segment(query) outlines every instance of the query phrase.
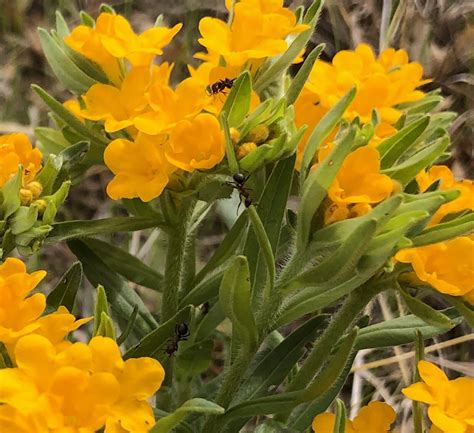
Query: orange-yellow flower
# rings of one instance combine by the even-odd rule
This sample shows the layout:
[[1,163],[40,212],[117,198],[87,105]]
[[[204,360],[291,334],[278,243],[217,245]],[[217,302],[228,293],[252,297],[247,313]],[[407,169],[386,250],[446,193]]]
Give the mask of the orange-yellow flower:
[[66,335],[91,319],[89,318],[77,320],[62,306],[54,313],[40,317],[46,307],[46,297],[41,293],[36,293],[29,296],[46,274],[45,270],[27,273],[25,264],[21,260],[14,258],[7,258],[5,262],[0,265],[0,340],[6,347],[11,357],[14,357],[14,348],[19,338],[28,334],[36,334],[44,336],[50,340],[52,344],[58,347],[68,343],[63,341]]
[[27,135],[22,133],[12,133],[14,134],[0,135],[0,187],[2,187],[9,178],[17,173],[20,164],[24,167],[23,184],[25,187],[29,182],[33,181],[36,175],[40,170],[42,166],[42,154],[39,149],[33,147]]
[[97,121],[104,120],[104,129],[108,132],[115,132],[133,125],[134,119],[148,107],[148,102],[145,96],[150,82],[150,71],[148,67],[135,67],[126,76],[121,84],[120,89],[112,85],[98,84],[93,85],[82,97],[85,104],[85,109],[77,111],[77,105],[69,104],[69,108],[74,110],[75,114],[86,119]]
[[434,166],[426,171],[424,170],[417,175],[416,179],[421,192],[426,191],[431,185],[437,181],[441,181],[439,186],[439,190],[456,189],[460,190],[460,196],[454,200],[441,206],[433,216],[430,221],[430,225],[436,225],[447,215],[451,213],[456,213],[465,210],[474,210],[474,185],[472,181],[467,179],[460,181],[456,181],[452,172],[447,166]]
[[403,263],[411,263],[417,278],[422,281],[427,283],[440,292],[446,294],[453,296],[463,296],[469,293],[473,289],[474,273],[473,263],[474,251],[474,240],[469,237],[463,236],[451,240],[421,247],[405,249],[398,252],[394,258]]
[[423,382],[418,382],[402,390],[405,395],[412,400],[419,401],[429,405],[428,415],[433,424],[436,429],[432,430],[444,433],[472,433],[474,429],[474,379],[467,377],[463,377],[450,381],[442,370],[430,362],[424,361],[418,362],[418,370]]
[[154,416],[151,407],[147,401],[160,387],[164,377],[164,370],[158,361],[150,358],[140,358],[123,361],[115,340],[103,337],[95,337],[88,344],[80,343],[71,344],[63,350],[56,349],[47,338],[37,335],[30,335],[20,339],[15,350],[17,367],[0,370],[0,430],[12,432],[54,433],[58,432],[79,433],[93,433],[105,426],[105,432],[110,433],[123,432],[146,433],[154,423]]
[[308,125],[308,129],[297,152],[300,157],[310,133],[322,117],[326,113],[354,86],[356,87],[356,96],[342,117],[349,121],[358,116],[364,124],[371,120],[372,112],[375,108],[380,116],[381,123],[376,132],[376,136],[372,141],[371,146],[380,143],[380,139],[391,135],[395,132],[392,126],[399,118],[402,111],[397,105],[406,102],[416,101],[423,97],[424,93],[416,89],[430,80],[422,80],[423,70],[420,64],[408,61],[407,53],[403,50],[386,49],[376,58],[371,47],[366,44],[360,44],[354,51],[344,50],[336,53],[331,64],[320,60],[316,61],[301,93],[295,104],[295,119],[297,126]]
[[234,4],[233,20],[230,26],[218,19],[209,17],[203,18],[199,24],[199,29],[202,36],[199,41],[211,53],[216,53],[223,56],[228,65],[237,65],[241,66],[248,60],[262,59],[280,54],[285,51],[288,45],[284,38],[289,34],[301,32],[309,27],[305,25],[298,25],[294,14],[289,10],[283,7],[281,0],[274,1],[262,0],[247,0]]
[[[351,421],[346,419],[346,424],[345,433],[388,433],[390,429],[391,424],[395,421],[396,415],[393,409],[385,403],[375,401],[362,408],[357,416]],[[312,424],[312,428],[315,433],[332,433],[334,428],[335,419],[335,415],[331,413],[324,413],[315,417]]]
[[83,24],[77,27],[65,39],[65,43],[73,49],[99,65],[114,84],[119,82],[122,74],[118,59],[127,58],[135,66],[149,66],[154,56],[162,54],[163,47],[169,44],[181,27],[180,23],[170,29],[158,27],[149,29],[140,35],[135,33],[126,19],[121,16],[108,13],[103,13],[98,16],[94,29]]
[[209,100],[202,85],[199,81],[189,78],[179,83],[174,90],[160,81],[155,81],[150,85],[148,93],[148,100],[150,109],[134,118],[134,125],[140,131],[146,134],[155,135],[170,131],[178,122],[184,119],[193,117],[199,113],[209,101]]
[[7,348],[12,348],[20,336],[33,332],[39,328],[40,324],[36,321],[42,313],[46,304],[45,296],[40,293],[36,293],[30,296],[30,293],[46,275],[46,271],[38,271],[31,274],[27,273],[25,264],[20,260],[15,258],[7,258],[3,264],[0,264],[0,341],[5,344]]
[[116,139],[109,144],[104,153],[104,161],[116,177],[108,184],[107,191],[108,195],[115,200],[123,198],[133,198],[138,197],[144,201],[149,201],[159,196],[167,184],[170,175],[175,169],[167,160],[162,146],[166,138],[162,136],[151,136],[140,132],[134,142],[124,139]]
[[225,154],[224,136],[218,121],[215,116],[207,113],[201,113],[193,119],[180,121],[171,132],[169,141],[166,146],[165,154],[169,162],[182,170],[191,172],[197,169],[210,169],[219,163],[223,158]]
[[346,158],[333,183],[328,191],[328,195],[333,202],[340,203],[366,203],[371,204],[378,203],[390,196],[393,190],[394,186],[392,179],[388,176],[380,173],[380,156],[377,150],[368,146],[358,148]]

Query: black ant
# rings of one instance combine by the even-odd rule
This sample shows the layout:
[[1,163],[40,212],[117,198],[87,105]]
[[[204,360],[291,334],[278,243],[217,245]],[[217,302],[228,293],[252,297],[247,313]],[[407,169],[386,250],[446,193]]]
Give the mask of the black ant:
[[241,199],[243,198],[245,207],[248,208],[252,204],[252,200],[250,196],[250,189],[245,187],[245,183],[251,175],[246,176],[241,173],[235,173],[233,176],[233,182],[228,183],[237,190]]
[[175,324],[175,333],[174,337],[169,340],[165,350],[170,358],[178,349],[179,342],[187,340],[190,335],[189,326],[185,323]]
[[234,79],[225,78],[207,86],[206,88],[206,92],[208,96],[216,95],[220,93],[221,93],[225,94],[224,90],[226,89],[230,89],[232,88],[235,81],[235,77]]

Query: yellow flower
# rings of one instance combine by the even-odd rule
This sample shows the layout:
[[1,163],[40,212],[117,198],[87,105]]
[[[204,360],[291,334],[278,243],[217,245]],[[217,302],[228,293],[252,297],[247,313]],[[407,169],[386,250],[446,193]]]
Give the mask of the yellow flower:
[[165,148],[166,157],[170,163],[183,170],[190,172],[196,169],[209,169],[221,162],[224,157],[225,153],[224,137],[218,121],[215,116],[207,113],[201,113],[193,119],[180,121],[171,132],[169,141]]
[[235,4],[233,20],[230,26],[217,18],[206,17],[200,20],[199,29],[202,36],[199,41],[212,54],[216,53],[223,56],[228,65],[237,65],[241,66],[248,60],[262,59],[280,54],[285,51],[288,45],[284,38],[290,34],[304,31],[309,26],[296,24],[296,16],[290,11],[282,6],[282,0],[245,0]]
[[467,179],[460,181],[456,181],[452,172],[447,166],[433,166],[427,171],[423,171],[418,174],[416,178],[418,184],[421,192],[425,191],[434,183],[440,179],[441,182],[438,190],[457,189],[460,191],[460,196],[454,200],[441,206],[433,216],[430,221],[430,226],[438,224],[445,216],[451,213],[456,213],[465,210],[474,210],[474,185],[472,181]]
[[163,47],[170,43],[173,38],[183,25],[178,24],[171,29],[155,27],[147,30],[139,36],[135,33],[126,19],[121,16],[102,12],[98,17],[94,28],[83,25],[76,27],[69,36],[65,37],[65,43],[73,49],[99,65],[114,84],[120,82],[121,71],[118,59],[127,58],[135,66],[149,66],[155,55],[161,55]]
[[115,340],[103,337],[95,337],[88,344],[80,343],[71,344],[63,350],[56,349],[47,338],[37,335],[30,335],[20,339],[15,350],[17,367],[0,370],[0,427],[0,431],[19,432],[25,431],[43,433],[53,432],[84,433],[93,433],[105,426],[105,433],[125,432],[146,433],[155,422],[152,409],[147,401],[160,387],[164,377],[164,370],[158,361],[150,358],[140,358],[123,361]]
[[390,177],[380,173],[380,156],[377,150],[368,146],[358,148],[346,158],[333,183],[328,191],[328,195],[331,200],[336,203],[366,203],[371,204],[378,203],[387,198],[391,195],[394,187],[394,183]]
[[164,84],[160,81],[155,81],[149,86],[148,97],[150,109],[135,118],[134,123],[135,127],[140,131],[146,134],[155,135],[170,131],[181,120],[194,117],[208,104],[209,100],[201,83],[193,78],[188,78],[179,83],[174,90],[169,86]]
[[162,146],[165,140],[165,136],[149,136],[140,132],[134,142],[124,139],[116,139],[109,144],[104,153],[104,162],[115,175],[114,179],[108,184],[107,191],[108,195],[114,199],[139,197],[142,201],[149,201],[159,196],[168,182],[169,176],[175,169],[167,160]]
[[472,266],[474,254],[474,239],[462,236],[451,240],[417,248],[412,248],[401,250],[396,254],[395,259],[401,262],[411,264],[418,279],[429,284],[437,290],[442,293],[454,296],[462,296],[468,294],[473,288],[474,274],[474,270]]
[[111,85],[99,84],[93,85],[82,97],[85,104],[85,109],[77,111],[77,105],[69,104],[69,109],[72,109],[75,114],[86,119],[97,121],[104,120],[104,127],[107,132],[115,132],[133,125],[135,117],[142,113],[148,106],[148,102],[145,96],[150,82],[150,71],[148,67],[135,67],[126,76],[121,85],[120,89]]
[[4,343],[7,348],[11,352],[18,339],[22,336],[33,332],[38,329],[40,325],[37,320],[45,309],[46,301],[44,294],[38,293],[28,296],[30,293],[46,275],[46,271],[38,271],[31,274],[27,273],[25,264],[20,260],[15,258],[7,258],[3,264],[0,264],[0,342]]
[[[357,416],[351,421],[347,419],[345,433],[388,433],[390,429],[391,424],[395,421],[396,415],[393,409],[385,403],[375,401],[362,408]],[[330,413],[324,413],[315,417],[312,424],[313,431],[316,433],[332,433],[335,421],[335,415]]]
[[7,258],[5,262],[0,265],[0,341],[5,345],[10,356],[14,362],[14,350],[19,338],[28,334],[37,334],[46,337],[54,346],[59,347],[69,344],[64,339],[68,333],[88,322],[91,318],[76,320],[63,305],[54,313],[40,317],[46,307],[46,299],[43,294],[38,293],[28,296],[45,276],[46,271],[38,271],[28,274],[25,265],[21,260],[13,258]]
[[405,396],[413,400],[422,402],[429,405],[428,415],[434,426],[433,432],[436,431],[444,433],[472,433],[474,429],[474,378],[463,377],[450,381],[442,370],[433,364],[426,361],[420,361],[418,364],[418,370],[423,382],[418,382],[402,390]]
[[20,164],[24,167],[23,182],[23,186],[26,186],[29,182],[33,181],[36,175],[40,170],[42,166],[42,154],[39,149],[33,147],[27,135],[22,133],[15,133],[6,135],[0,135],[0,187],[2,187],[9,178],[17,173]]
[[356,86],[356,96],[344,114],[343,119],[351,120],[358,116],[363,123],[370,122],[373,109],[377,110],[380,116],[381,122],[376,131],[376,137],[372,140],[371,145],[375,146],[384,138],[396,132],[392,125],[398,120],[402,112],[396,105],[401,103],[419,100],[423,97],[424,93],[416,89],[430,80],[422,80],[423,70],[420,64],[413,62],[409,63],[407,53],[403,50],[386,49],[376,58],[371,47],[366,44],[361,44],[353,51],[345,50],[338,52],[330,63],[319,60],[315,62],[309,77],[299,97],[295,103],[295,119],[297,126],[308,125],[308,129],[298,149],[299,159],[309,135],[324,114],[330,110],[351,87]]

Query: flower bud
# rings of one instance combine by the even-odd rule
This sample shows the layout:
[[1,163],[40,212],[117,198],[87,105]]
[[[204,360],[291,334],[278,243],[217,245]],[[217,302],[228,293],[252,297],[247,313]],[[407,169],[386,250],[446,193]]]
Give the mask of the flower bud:
[[248,137],[247,137],[249,141],[254,142],[258,144],[260,144],[264,142],[268,139],[269,135],[269,129],[267,125],[263,124],[260,124],[256,126],[249,132]]
[[33,194],[31,190],[23,188],[21,188],[20,191],[20,199],[21,205],[26,206],[30,205],[33,199]]
[[246,142],[239,146],[237,153],[237,158],[240,159],[244,157],[254,151],[257,147],[256,143],[252,142]]
[[31,181],[33,182],[28,183],[26,187],[26,189],[32,192],[33,198],[33,199],[37,199],[41,194],[43,190],[43,188],[40,182],[36,181]]
[[38,213],[41,217],[43,215],[45,211],[47,206],[47,202],[43,199],[38,199],[33,202],[33,204],[37,206],[38,212]]
[[349,218],[353,218],[358,217],[364,215],[368,213],[372,210],[372,206],[370,204],[366,203],[358,203],[351,207],[349,214]]
[[235,145],[237,145],[241,137],[240,138],[240,133],[236,128],[232,127],[231,127],[229,131],[232,142]]

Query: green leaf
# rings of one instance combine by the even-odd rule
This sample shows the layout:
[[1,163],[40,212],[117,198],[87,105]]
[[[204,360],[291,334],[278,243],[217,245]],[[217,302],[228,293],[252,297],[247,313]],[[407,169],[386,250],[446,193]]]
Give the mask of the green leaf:
[[253,370],[241,385],[234,398],[233,403],[251,399],[261,396],[280,385],[297,363],[304,353],[305,345],[314,341],[328,323],[329,319],[328,315],[319,315],[309,320],[294,331],[264,357]]
[[227,120],[229,127],[235,127],[243,121],[249,110],[250,106],[250,101],[252,89],[250,73],[248,71],[244,71],[235,81],[230,92],[229,93],[221,110],[227,114]]
[[88,237],[103,234],[108,234],[118,232],[136,231],[154,227],[164,227],[164,220],[160,217],[153,218],[131,217],[114,217],[97,220],[76,220],[61,222],[53,224],[53,230],[47,240],[49,244],[76,238]]
[[252,312],[251,301],[250,275],[246,256],[236,256],[233,262],[229,267],[224,274],[219,291],[219,300],[223,310],[232,323],[233,331],[233,335],[246,344],[248,350],[256,349],[258,337],[255,320]]
[[248,216],[244,211],[236,221],[221,243],[219,245],[210,259],[197,275],[195,279],[194,286],[199,282],[203,280],[206,275],[207,275],[225,262],[239,252],[239,247],[245,237],[245,233],[248,227]]
[[[288,198],[292,183],[295,157],[291,157],[284,160],[279,161],[275,166],[270,175],[258,204],[257,211],[267,235],[273,254],[275,253],[277,248]],[[251,285],[254,295],[260,292],[265,282],[266,268],[258,240],[254,230],[248,232],[244,253],[248,260],[251,278]]]
[[120,248],[107,242],[98,239],[88,238],[81,240],[92,250],[99,255],[106,265],[111,269],[124,277],[128,280],[142,286],[150,288],[157,291],[162,291],[163,280],[163,276],[152,268],[145,264],[139,259]]
[[60,38],[64,38],[70,34],[70,31],[66,21],[61,13],[57,10],[55,14],[56,20],[56,30],[57,34]]
[[450,140],[447,135],[436,140],[432,143],[403,162],[388,169],[382,170],[382,173],[388,175],[393,179],[399,181],[404,186],[408,184],[421,170],[432,164],[443,154],[450,144]]
[[[325,114],[316,126],[309,137],[305,146],[301,162],[300,175],[300,190],[304,190],[304,184],[316,153],[320,146],[333,130],[341,119],[344,113],[354,98],[356,93],[355,86],[350,91],[343,96],[334,107]],[[326,161],[332,156],[332,152],[326,159]]]
[[91,140],[91,143],[96,143],[104,147],[108,144],[108,140],[104,137],[94,132],[90,129],[58,101],[37,85],[32,85],[31,87],[46,104],[61,120],[83,138],[87,140]]
[[138,307],[139,306],[135,305],[129,320],[126,328],[122,333],[117,339],[117,343],[119,346],[123,344],[131,333],[136,321],[138,313]]
[[0,190],[1,207],[0,208],[2,219],[5,220],[18,210],[21,204],[20,197],[20,190],[22,183],[22,175],[23,171],[21,166],[18,171],[14,176],[10,177]]
[[263,91],[274,81],[280,77],[280,75],[284,73],[304,48],[310,39],[316,25],[316,23],[322,8],[322,1],[315,1],[308,10],[304,18],[304,23],[309,25],[309,28],[296,36],[286,51],[266,67],[262,68],[262,73],[257,76],[254,86],[256,91],[260,94]]
[[168,356],[165,351],[170,338],[174,337],[176,324],[185,323],[189,323],[192,306],[186,306],[178,312],[170,319],[154,329],[145,336],[134,346],[129,349],[124,355],[124,359],[144,357],[151,357],[160,361],[165,360]]
[[[419,330],[424,339],[428,339],[446,332],[446,328],[442,328],[426,324],[423,320],[413,315],[408,315],[393,319],[366,327],[360,330],[356,343],[357,350],[369,348],[388,347],[410,343],[416,340],[416,331]],[[455,309],[450,309],[442,311],[453,323],[454,327],[461,323],[462,319]]]
[[308,428],[315,416],[326,411],[329,406],[334,400],[340,392],[346,381],[351,369],[356,353],[354,350],[352,354],[348,359],[344,368],[338,377],[327,391],[322,394],[312,402],[297,407],[292,413],[289,419],[288,424],[290,431],[302,431]]
[[140,338],[152,331],[157,325],[156,321],[148,310],[139,296],[121,277],[110,269],[101,259],[96,253],[80,240],[70,240],[68,243],[69,248],[82,264],[84,273],[91,284],[96,287],[100,284],[104,287],[109,303],[111,309],[117,319],[121,329],[125,329],[136,305],[139,311],[135,327],[133,331],[134,337]]
[[71,144],[66,140],[61,132],[55,129],[43,127],[38,127],[34,129],[35,136],[37,139],[37,146],[46,157],[47,157],[51,154],[57,155],[58,154],[69,146]]
[[81,284],[83,272],[81,262],[75,262],[61,279],[54,289],[49,294],[46,299],[48,307],[52,310],[57,310],[61,305],[66,307],[71,312],[73,311],[78,290]]
[[474,309],[469,303],[465,302],[462,298],[453,296],[443,295],[443,296],[449,303],[455,307],[458,312],[462,315],[471,328],[474,328]]
[[291,287],[306,287],[329,283],[335,286],[346,280],[353,275],[354,270],[359,260],[366,251],[370,243],[376,232],[377,222],[369,219],[360,222],[358,226],[354,227],[353,232],[342,242],[340,247],[328,258],[314,268],[299,275],[291,285]]
[[85,93],[91,86],[97,83],[97,82],[80,70],[62,48],[59,44],[45,29],[39,28],[38,31],[40,42],[46,58],[54,73],[61,83],[68,89],[79,94]]
[[100,315],[100,322],[97,331],[94,335],[95,336],[101,336],[113,339],[114,341],[116,338],[114,324],[112,320],[108,314],[104,312],[103,311]]
[[406,290],[401,287],[397,287],[402,296],[409,310],[415,315],[421,319],[427,324],[439,328],[443,328],[447,330],[454,328],[454,323],[445,315],[441,312],[431,307],[423,302],[419,299],[410,295]]
[[223,423],[234,419],[251,417],[259,415],[283,413],[296,406],[301,395],[301,391],[297,391],[295,392],[272,395],[243,402],[229,408],[223,417]]
[[109,314],[109,308],[106,294],[103,286],[99,284],[97,288],[96,300],[94,312],[94,321],[93,336],[98,335],[99,328],[102,320],[102,316],[103,312],[108,318]]
[[47,158],[46,162],[36,178],[37,181],[40,182],[43,187],[43,195],[47,195],[52,193],[56,180],[61,169],[62,163],[62,158],[52,154]]
[[150,433],[167,433],[172,431],[185,417],[191,413],[197,413],[215,415],[223,414],[225,410],[220,406],[214,403],[201,398],[195,398],[185,402],[171,414],[159,419],[149,432]]
[[[351,128],[341,140],[337,141],[331,152],[317,168],[309,174],[303,185],[301,202],[299,208],[297,226],[297,249],[303,252],[310,238],[311,224],[314,215],[323,201],[345,158],[350,153],[355,135],[355,129]],[[302,171],[300,177],[304,173],[302,164]]]
[[429,124],[430,120],[429,116],[425,116],[420,119],[411,123],[389,138],[381,142],[377,147],[381,157],[381,167],[386,168],[390,167],[412,146],[417,142],[417,140]]
[[14,213],[10,219],[10,225],[12,232],[12,234],[17,235],[21,233],[25,232],[32,228],[36,222],[38,217],[38,209],[36,205],[32,205],[28,207],[22,206]]
[[346,425],[346,411],[345,406],[343,401],[337,398],[336,403],[336,416],[334,424],[333,433],[345,433]]
[[214,346],[214,340],[204,340],[185,348],[182,352],[179,353],[177,365],[177,370],[180,377],[191,378],[196,377],[208,369],[212,361],[212,353]]
[[223,129],[225,141],[225,148],[226,156],[230,172],[235,173],[239,172],[239,165],[236,156],[234,146],[231,139],[229,126],[227,118],[227,113],[222,110],[219,116],[221,127]]
[[292,80],[291,84],[286,93],[287,100],[287,104],[290,105],[294,104],[303,88],[316,61],[325,47],[325,44],[319,44],[308,54],[303,64],[300,68],[298,72]]
[[412,239],[414,247],[418,247],[436,243],[452,239],[456,237],[471,234],[474,230],[474,212],[466,215],[459,217],[444,223],[440,223],[423,231],[417,236]]
[[309,401],[313,400],[330,390],[333,384],[342,373],[343,372],[348,361],[353,358],[354,346],[359,330],[357,326],[344,338],[337,349],[336,353],[329,359],[326,365],[311,384],[305,389],[300,398],[300,401]]

